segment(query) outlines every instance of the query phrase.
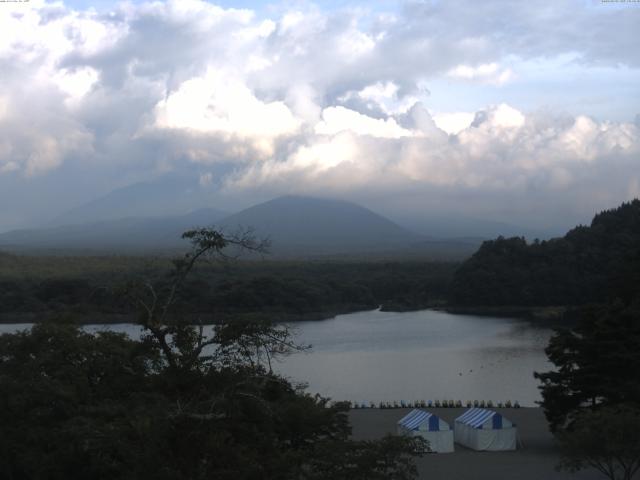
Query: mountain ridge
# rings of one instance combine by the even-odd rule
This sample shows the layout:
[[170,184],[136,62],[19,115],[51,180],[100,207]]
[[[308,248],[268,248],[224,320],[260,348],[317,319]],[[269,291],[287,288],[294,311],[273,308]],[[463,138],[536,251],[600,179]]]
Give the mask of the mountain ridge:
[[222,220],[220,225],[224,228],[252,227],[256,235],[270,237],[274,251],[283,248],[311,247],[325,251],[352,250],[360,248],[377,250],[383,247],[407,245],[424,237],[399,226],[387,218],[355,203],[342,200],[292,195],[286,195],[249,207]]
[[305,258],[336,255],[361,256],[407,256],[412,257],[429,255],[441,258],[461,258],[471,254],[481,242],[477,239],[448,239],[434,238],[416,233],[365,207],[345,200],[294,195],[286,195],[257,204],[232,214],[213,209],[201,209],[189,214],[160,217],[141,217],[133,216],[112,220],[98,220],[86,223],[80,219],[73,224],[37,229],[12,231],[0,234],[0,247],[14,251],[43,250],[74,250],[141,253],[182,250],[189,244],[180,238],[183,231],[196,227],[214,227],[231,234],[241,228],[251,228],[256,237],[271,239],[270,253],[276,258],[290,257]]

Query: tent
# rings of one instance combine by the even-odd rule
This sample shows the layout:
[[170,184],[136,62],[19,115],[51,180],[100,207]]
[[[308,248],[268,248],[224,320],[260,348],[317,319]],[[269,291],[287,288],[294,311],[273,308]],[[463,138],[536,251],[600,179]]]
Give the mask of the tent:
[[448,423],[431,413],[417,408],[412,411],[397,422],[397,432],[402,435],[417,436],[424,437],[429,443],[429,451],[439,453],[454,452],[453,437],[453,432]]
[[454,428],[455,441],[460,444],[475,450],[502,451],[516,449],[516,426],[510,421],[497,412],[479,408],[471,408],[459,417],[455,419]]

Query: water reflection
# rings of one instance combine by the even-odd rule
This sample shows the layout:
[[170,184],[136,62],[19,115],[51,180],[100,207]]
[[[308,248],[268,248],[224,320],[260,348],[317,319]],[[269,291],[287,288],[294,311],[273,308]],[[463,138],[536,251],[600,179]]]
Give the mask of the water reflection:
[[313,344],[313,349],[308,353],[294,355],[280,364],[278,370],[293,380],[308,381],[310,390],[337,399],[365,401],[436,399],[512,401],[517,400],[523,405],[534,405],[540,398],[533,372],[551,369],[543,350],[551,334],[551,330],[532,327],[524,321],[464,315],[452,315],[441,312],[426,310],[417,312],[392,313],[375,311],[344,315],[321,322],[304,322],[293,325],[299,342]]
[[[323,321],[301,322],[290,325],[299,343],[313,345],[309,352],[295,354],[274,365],[275,369],[295,382],[308,382],[310,391],[339,400],[363,401],[424,400],[466,400],[518,401],[523,405],[533,406],[540,398],[533,372],[551,369],[543,350],[552,332],[545,328],[536,328],[520,320],[449,314],[430,310],[415,312],[394,313],[373,311],[342,315]],[[140,326],[128,324],[111,325],[90,325],[83,327],[90,332],[105,330],[125,333],[138,339],[142,331]],[[0,333],[31,328],[29,324],[0,325]]]

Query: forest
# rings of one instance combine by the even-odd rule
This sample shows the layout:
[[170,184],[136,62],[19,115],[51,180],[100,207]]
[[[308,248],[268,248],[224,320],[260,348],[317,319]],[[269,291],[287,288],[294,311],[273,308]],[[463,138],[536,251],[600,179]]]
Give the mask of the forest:
[[[210,321],[232,317],[258,317],[274,321],[326,318],[336,314],[376,308],[395,310],[409,310],[441,305],[446,298],[457,263],[424,261],[274,261],[267,258],[263,260],[218,260],[198,265],[182,289],[176,303],[183,314]],[[165,281],[164,276],[171,265],[170,258],[122,256],[84,257],[24,256],[0,253],[0,322],[30,321],[59,315],[74,316],[81,322],[106,323],[126,320],[129,310],[124,300],[123,292],[131,281]]]
[[343,479],[414,479],[418,473],[412,458],[427,448],[424,440],[407,437],[388,436],[375,441],[353,441],[347,416],[348,406],[307,392],[271,370],[271,360],[306,348],[293,342],[287,326],[255,321],[220,322],[211,335],[195,327],[181,313],[177,295],[200,258],[219,255],[226,245],[238,243],[250,250],[261,247],[250,239],[227,238],[215,230],[187,231],[183,237],[191,239],[194,249],[175,261],[163,282],[132,281],[125,290],[129,307],[137,311],[136,320],[145,332],[139,340],[105,330],[92,336],[67,319],[39,323],[29,330],[0,336],[0,477],[11,480],[129,479],[296,479],[300,480]]
[[523,238],[499,238],[483,243],[477,252],[462,264],[456,272],[451,285],[449,300],[452,305],[493,306],[547,306],[556,305],[571,306],[605,302],[616,297],[627,303],[640,293],[640,200],[636,199],[611,210],[604,211],[596,215],[589,226],[579,226],[571,230],[563,237],[529,243]]
[[[268,255],[261,259],[219,259],[197,265],[176,300],[182,314],[210,323],[232,317],[285,321],[321,319],[337,314],[376,308],[399,311],[427,308],[520,307],[577,306],[604,302],[617,298],[627,303],[638,294],[640,287],[640,200],[636,200],[596,215],[589,226],[578,226],[560,238],[529,242],[519,236],[485,241],[474,255],[462,263],[427,260],[341,259],[299,261],[270,259]],[[39,320],[65,314],[82,323],[107,323],[131,320],[123,293],[131,281],[163,282],[165,273],[172,265],[170,258],[161,256],[32,256],[0,253],[0,322],[8,323]]]

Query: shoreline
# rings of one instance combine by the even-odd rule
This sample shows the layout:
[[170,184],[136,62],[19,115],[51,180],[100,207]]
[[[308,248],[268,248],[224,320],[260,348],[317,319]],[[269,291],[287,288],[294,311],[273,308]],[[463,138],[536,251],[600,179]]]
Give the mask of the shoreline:
[[[376,311],[380,307],[368,306],[358,306],[353,308],[337,309],[329,309],[325,311],[300,313],[292,313],[280,312],[276,313],[246,312],[239,313],[227,312],[215,314],[209,313],[186,315],[194,320],[189,323],[195,326],[200,324],[211,325],[230,319],[245,319],[268,320],[276,324],[328,320],[340,315],[371,311]],[[80,325],[86,325],[103,324],[107,325],[122,324],[136,324],[137,313],[118,313],[84,312],[65,311],[57,312],[48,311],[46,312],[21,312],[0,314],[0,324],[35,324],[53,321],[57,318],[67,318]]]
[[567,325],[565,314],[573,307],[564,305],[539,307],[521,306],[460,306],[450,305],[434,308],[432,309],[458,315],[464,315],[485,316],[503,318],[515,318],[529,321],[536,325],[546,326]]
[[[268,320],[274,323],[291,323],[329,320],[337,316],[370,311],[379,311],[393,313],[404,313],[428,310],[443,312],[455,315],[470,315],[482,317],[510,318],[528,321],[535,325],[549,327],[567,325],[564,315],[571,307],[567,306],[537,307],[511,306],[502,307],[482,306],[450,306],[438,304],[389,308],[393,306],[382,304],[375,307],[371,305],[353,305],[343,308],[331,308],[321,311],[300,313],[284,312],[229,312],[193,314],[187,316],[194,318],[192,325],[205,324],[213,324],[233,318],[246,319]],[[137,313],[118,313],[70,311],[20,312],[9,312],[0,314],[0,324],[30,324],[41,323],[59,318],[68,318],[81,325],[135,323]]]

